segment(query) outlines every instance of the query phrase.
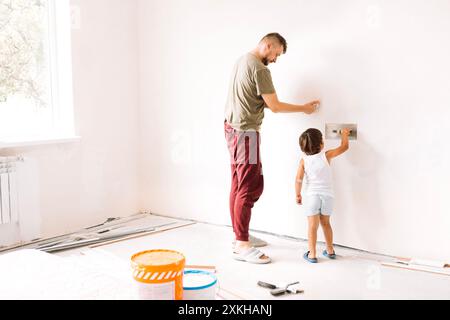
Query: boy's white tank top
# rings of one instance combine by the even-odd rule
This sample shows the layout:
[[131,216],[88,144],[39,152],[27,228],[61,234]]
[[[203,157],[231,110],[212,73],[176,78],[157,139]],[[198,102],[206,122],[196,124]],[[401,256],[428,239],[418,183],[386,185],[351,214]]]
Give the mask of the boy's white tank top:
[[321,152],[312,156],[305,155],[303,158],[304,162],[305,176],[304,175],[305,183],[305,189],[304,193],[307,195],[325,195],[329,196],[334,197],[334,193],[333,189],[331,168],[326,157],[325,152]]

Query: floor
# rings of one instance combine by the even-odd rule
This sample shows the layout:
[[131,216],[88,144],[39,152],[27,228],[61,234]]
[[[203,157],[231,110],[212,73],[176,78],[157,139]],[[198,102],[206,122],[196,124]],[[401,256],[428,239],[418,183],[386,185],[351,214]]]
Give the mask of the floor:
[[[94,248],[84,248],[56,253],[65,261],[87,265],[117,276],[125,283],[131,281],[130,257],[137,252],[152,249],[169,249],[179,251],[185,255],[187,265],[215,265],[219,282],[218,299],[270,300],[275,299],[450,299],[450,276],[386,267],[381,265],[380,261],[391,261],[388,257],[374,255],[346,248],[335,248],[339,258],[333,261],[322,258],[318,264],[312,265],[301,259],[307,247],[306,242],[287,239],[271,235],[253,233],[270,244],[262,250],[272,258],[273,262],[267,265],[255,265],[233,260],[231,256],[232,233],[230,227],[196,223],[179,228]],[[259,280],[279,285],[299,281],[304,293],[286,295],[279,297],[273,297],[267,289],[256,286]],[[132,299],[137,297],[130,291],[123,290],[111,297],[112,290],[96,291],[98,298]],[[173,219],[154,216],[155,224],[160,224]]]

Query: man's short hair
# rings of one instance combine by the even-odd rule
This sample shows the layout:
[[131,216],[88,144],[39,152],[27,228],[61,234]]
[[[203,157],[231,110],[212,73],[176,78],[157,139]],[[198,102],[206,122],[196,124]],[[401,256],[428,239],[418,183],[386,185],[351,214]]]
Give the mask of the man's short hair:
[[263,37],[264,38],[260,41],[262,42],[266,40],[276,40],[279,44],[283,46],[283,53],[285,54],[287,50],[287,43],[284,37],[283,37],[278,33],[270,33]]

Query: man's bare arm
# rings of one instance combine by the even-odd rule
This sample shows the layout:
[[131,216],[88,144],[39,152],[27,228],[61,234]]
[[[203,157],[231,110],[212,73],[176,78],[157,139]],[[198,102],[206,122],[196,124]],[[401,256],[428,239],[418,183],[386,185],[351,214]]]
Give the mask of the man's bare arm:
[[316,111],[320,103],[320,102],[316,100],[308,103],[304,105],[300,105],[290,104],[279,101],[276,93],[271,94],[263,94],[262,96],[266,104],[272,112],[277,113],[288,113],[303,112],[307,114],[311,114]]

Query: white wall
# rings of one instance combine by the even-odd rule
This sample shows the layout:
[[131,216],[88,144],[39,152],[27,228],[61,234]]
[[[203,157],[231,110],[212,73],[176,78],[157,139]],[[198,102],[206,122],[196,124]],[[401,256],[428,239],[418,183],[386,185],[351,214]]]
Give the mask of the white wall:
[[[299,206],[295,205],[294,179],[300,155],[297,141],[300,133],[311,126],[323,129],[326,122],[350,122],[359,124],[359,140],[351,145],[350,151],[333,163],[336,191],[336,213],[333,219],[336,243],[380,253],[428,258],[450,258],[450,217],[447,196],[450,185],[450,153],[446,137],[449,126],[450,76],[450,4],[447,0],[423,1],[369,1],[353,0],[341,1],[323,0],[319,1],[217,0],[140,0],[138,4],[140,43],[140,104],[141,148],[139,171],[141,207],[162,214],[225,224],[229,224],[228,199],[230,180],[227,151],[223,134],[223,112],[232,65],[238,57],[251,49],[264,34],[275,31],[285,36],[289,44],[288,54],[271,67],[276,88],[282,100],[301,103],[318,97],[323,101],[321,112],[315,116],[266,114],[262,132],[262,155],[266,187],[263,195],[253,210],[252,228],[306,238],[306,221]],[[337,141],[326,141],[326,148],[337,146]]]
[[137,159],[139,138],[138,121],[138,108],[137,13],[136,0],[72,0],[71,4],[76,12],[80,13],[81,20],[76,22],[72,36],[74,103],[77,132],[83,138],[80,142],[61,145],[41,146],[0,151],[2,155],[20,154],[30,159],[37,169],[35,173],[38,193],[37,211],[40,215],[35,221],[35,225],[38,229],[31,232],[43,237],[61,234],[98,223],[109,217],[128,216],[138,211],[138,182]]

